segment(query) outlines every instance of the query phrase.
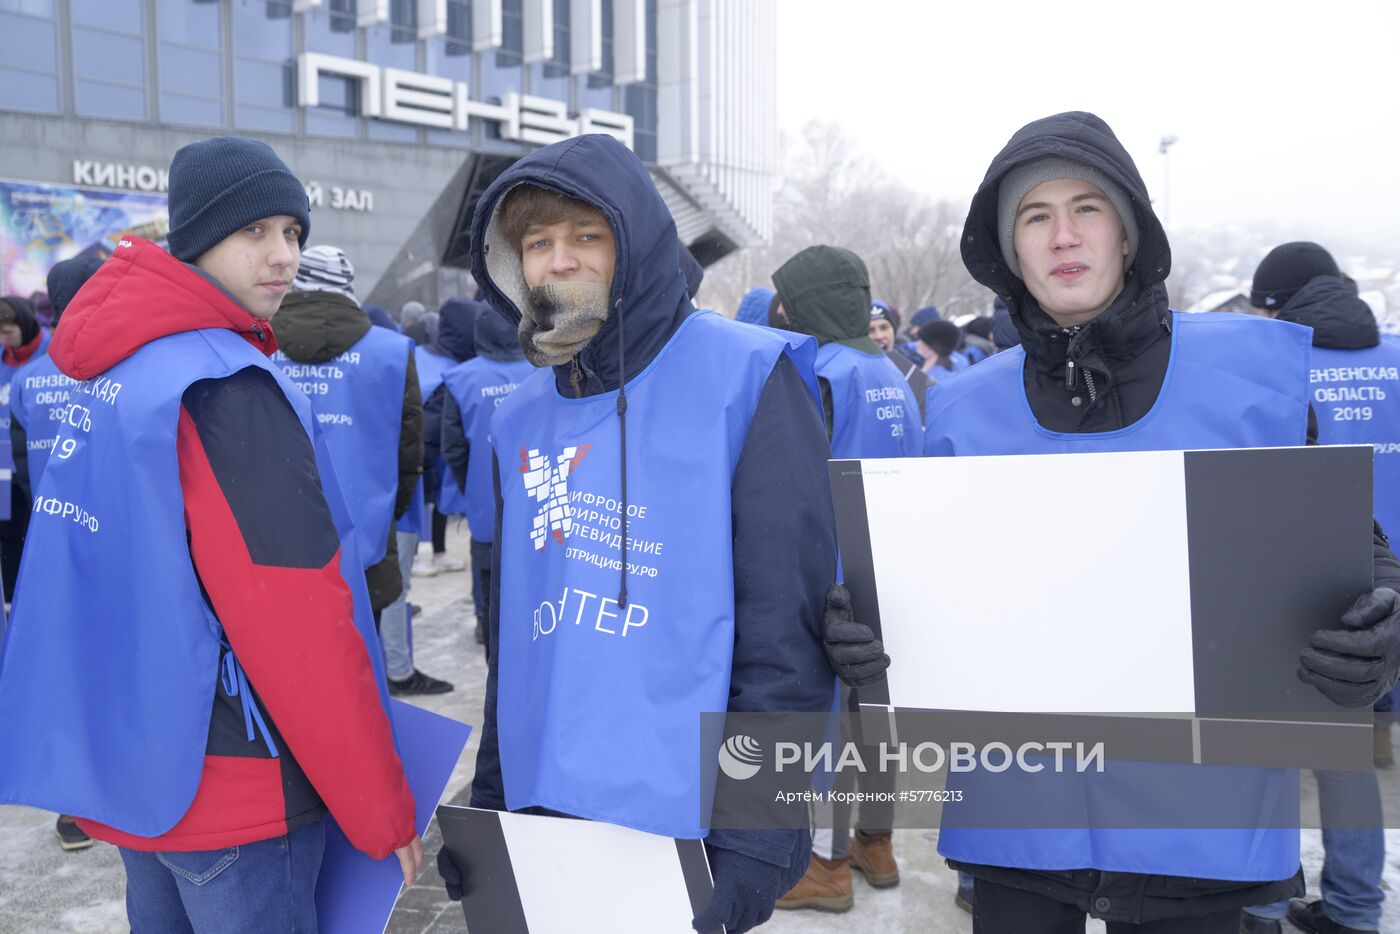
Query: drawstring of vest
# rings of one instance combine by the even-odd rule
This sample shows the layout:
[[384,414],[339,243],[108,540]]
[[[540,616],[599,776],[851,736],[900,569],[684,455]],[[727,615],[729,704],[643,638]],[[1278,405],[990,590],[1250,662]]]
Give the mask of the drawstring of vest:
[[256,738],[255,727],[260,730],[271,757],[278,758],[279,754],[266,723],[261,714],[254,699],[245,674],[238,662],[230,646],[224,642],[225,652],[222,665],[222,685],[227,696],[240,698],[247,734],[247,739],[250,743]]
[[627,402],[625,392],[626,372],[622,301],[618,300],[614,306],[618,321],[620,378],[617,404],[617,412],[620,420],[621,472],[621,572],[620,589],[617,601],[620,608],[627,608],[628,560],[628,503],[626,421]]

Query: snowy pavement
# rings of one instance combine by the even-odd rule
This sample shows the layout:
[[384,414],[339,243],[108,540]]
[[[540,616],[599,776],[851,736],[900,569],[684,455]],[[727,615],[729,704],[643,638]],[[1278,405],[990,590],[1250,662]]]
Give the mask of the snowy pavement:
[[[126,930],[123,897],[124,876],[116,850],[104,844],[70,854],[58,849],[51,815],[24,808],[0,806],[0,934],[104,934]],[[876,931],[915,934],[971,933],[971,918],[953,905],[956,878],[936,854],[936,836],[932,831],[897,830],[895,846],[903,882],[894,889],[874,890],[855,874],[855,908],[840,915],[810,911],[778,912],[762,930],[776,934],[853,934]],[[424,609],[414,626],[415,663],[428,674],[453,682],[458,690],[446,695],[413,699],[421,706],[476,726],[480,723],[485,679],[484,656],[472,638],[473,617],[468,573],[449,573],[430,578],[414,578],[410,599]],[[460,907],[446,899],[431,859],[441,844],[435,821],[425,838],[428,861],[416,884],[401,896],[388,929],[391,934],[464,934],[467,930]],[[475,730],[449,784],[445,800],[465,804],[479,739]],[[1303,859],[1311,897],[1317,895],[1322,853],[1319,831],[1303,832]],[[1400,888],[1400,831],[1388,831],[1388,854],[1384,887],[1389,898]],[[449,532],[449,551],[464,560],[469,558],[465,530],[459,524]],[[1400,934],[1400,904],[1388,908],[1381,932]],[[1305,796],[1314,791],[1310,775],[1305,773]],[[1102,934],[1103,925],[1090,921],[1088,932]]]

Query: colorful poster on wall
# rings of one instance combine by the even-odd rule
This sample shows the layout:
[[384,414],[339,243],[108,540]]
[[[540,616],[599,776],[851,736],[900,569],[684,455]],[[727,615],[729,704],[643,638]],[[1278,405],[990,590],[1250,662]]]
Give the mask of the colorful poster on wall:
[[46,274],[56,262],[90,252],[103,257],[109,256],[123,235],[129,233],[159,242],[168,232],[167,199],[161,194],[103,190],[51,184],[0,180],[0,294],[27,296],[36,291],[46,291]]

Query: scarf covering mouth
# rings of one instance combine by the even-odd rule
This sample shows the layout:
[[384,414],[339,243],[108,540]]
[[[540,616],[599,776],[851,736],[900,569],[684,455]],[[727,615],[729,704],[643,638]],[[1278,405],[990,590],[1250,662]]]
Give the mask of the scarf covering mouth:
[[609,287],[601,283],[585,282],[550,282],[529,289],[519,328],[520,344],[530,362],[537,367],[557,366],[567,363],[582,350],[604,325],[608,311]]

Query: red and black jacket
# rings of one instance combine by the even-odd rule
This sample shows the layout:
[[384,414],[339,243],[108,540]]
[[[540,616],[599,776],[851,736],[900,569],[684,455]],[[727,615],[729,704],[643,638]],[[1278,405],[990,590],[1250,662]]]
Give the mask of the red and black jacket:
[[[216,686],[201,781],[192,805],[174,828],[157,838],[137,837],[91,821],[80,822],[97,839],[134,849],[167,851],[219,849],[278,836],[332,812],[352,844],[378,859],[413,840],[413,802],[378,693],[364,640],[343,621],[353,616],[352,596],[339,571],[339,539],[322,489],[311,442],[276,380],[260,368],[249,367],[227,378],[198,381],[185,391],[176,435],[190,555],[206,598],[246,674],[278,755],[274,758],[260,730],[249,740],[241,701]],[[193,329],[230,328],[267,354],[277,347],[268,323],[253,317],[204,274],[143,242],[106,263],[73,301],[54,336],[51,352],[59,368],[74,379],[90,379],[159,337]],[[151,568],[151,586],[160,586],[161,568]]]

